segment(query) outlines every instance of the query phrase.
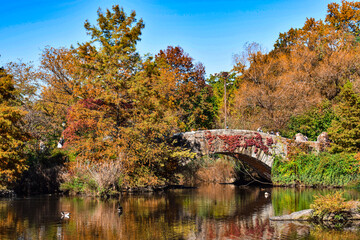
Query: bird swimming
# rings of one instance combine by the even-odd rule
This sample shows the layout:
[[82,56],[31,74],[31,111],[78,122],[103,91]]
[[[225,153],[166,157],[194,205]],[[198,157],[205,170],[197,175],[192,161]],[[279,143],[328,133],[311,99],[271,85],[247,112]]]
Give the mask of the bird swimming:
[[117,209],[119,215],[121,215],[123,211],[123,207],[119,204],[119,205]]
[[270,194],[267,192],[264,193],[265,198],[268,198]]
[[70,218],[70,212],[67,212],[61,211],[61,218],[64,219],[65,218],[66,219]]

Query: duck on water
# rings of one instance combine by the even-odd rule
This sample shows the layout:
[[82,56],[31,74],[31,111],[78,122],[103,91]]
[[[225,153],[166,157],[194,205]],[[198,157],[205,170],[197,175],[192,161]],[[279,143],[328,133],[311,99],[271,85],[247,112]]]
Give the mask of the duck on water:
[[70,212],[61,211],[61,219],[66,219],[70,218]]

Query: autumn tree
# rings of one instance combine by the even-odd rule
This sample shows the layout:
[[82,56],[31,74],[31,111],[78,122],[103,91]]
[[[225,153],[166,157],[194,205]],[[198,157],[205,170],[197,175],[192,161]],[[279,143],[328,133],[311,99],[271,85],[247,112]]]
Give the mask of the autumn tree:
[[15,89],[13,77],[7,73],[2,67],[0,70],[0,187],[3,188],[14,182],[27,167],[25,158],[22,151],[24,143],[28,138],[27,134],[21,129],[20,124],[25,114],[25,112],[19,109],[19,101],[20,93]]
[[[113,6],[113,11],[107,10],[104,14],[99,8],[98,15],[98,24],[95,26],[86,21],[84,26],[92,40],[83,44],[80,44],[77,50],[77,54],[82,63],[81,67],[85,73],[83,77],[83,84],[87,86],[92,86],[93,90],[92,92],[87,91],[87,96],[84,96],[84,100],[91,99],[102,102],[104,106],[97,122],[106,121],[108,131],[101,130],[97,131],[98,137],[111,137],[115,142],[113,143],[119,147],[124,143],[114,143],[122,139],[122,128],[128,126],[132,107],[132,100],[128,93],[129,84],[134,76],[138,64],[140,59],[139,55],[136,51],[136,43],[140,40],[141,30],[144,26],[142,20],[137,21],[135,12],[133,12],[128,17],[123,9],[118,6]],[[89,152],[87,148],[92,148],[92,143],[86,146],[84,141],[84,151]],[[114,154],[119,153],[119,149],[115,148]]]
[[360,7],[360,2],[348,1],[342,0],[341,5],[335,2],[328,4],[328,13],[325,20],[337,29],[345,32],[349,32],[354,35],[359,36],[360,32],[360,13],[359,15]]
[[13,76],[14,82],[14,86],[19,92],[19,99],[24,107],[30,108],[32,104],[36,101],[38,97],[39,81],[40,76],[38,72],[34,66],[30,63],[26,63],[19,61],[21,62],[11,62],[6,65],[5,68],[8,73]]
[[342,1],[342,5],[334,4],[329,4],[328,15],[325,21],[307,18],[302,28],[291,28],[288,32],[280,33],[272,51],[266,53],[256,44],[247,45],[242,57],[236,59],[234,68],[240,83],[238,92],[235,98],[235,107],[239,117],[238,126],[244,128],[250,128],[255,129],[260,126],[273,130],[286,130],[289,120],[302,116],[312,108],[318,106],[324,101],[328,100],[332,103],[347,80],[351,80],[357,88],[360,82],[359,67],[360,60],[359,55],[360,47],[356,39],[357,17],[360,13],[357,3]]
[[62,48],[58,49],[52,48],[46,48],[43,53],[41,59],[41,63],[39,68],[34,68],[31,64],[19,63],[10,63],[6,66],[8,71],[13,75],[15,82],[15,88],[19,90],[20,94],[19,99],[21,102],[21,108],[27,112],[23,120],[23,129],[32,135],[32,140],[27,143],[27,147],[32,148],[28,151],[37,152],[40,139],[48,147],[55,148],[63,130],[62,124],[65,120],[66,111],[79,95],[75,90],[75,86],[81,86],[79,79],[75,73],[77,72],[75,57],[72,50]]
[[[39,147],[40,141],[44,148],[51,151],[59,140],[62,131],[61,120],[59,122],[59,116],[64,116],[65,112],[63,105],[59,103],[59,90],[60,86],[54,84],[53,79],[61,76],[59,73],[51,75],[49,70],[45,70],[44,59],[45,59],[44,55],[49,53],[46,48],[42,57],[41,69],[33,67],[31,63],[10,63],[5,67],[13,76],[15,84],[15,88],[20,92],[19,99],[21,105],[21,109],[27,112],[22,121],[22,128],[31,135],[31,139],[26,144],[26,153],[29,160],[28,162],[30,166],[50,152],[48,151],[40,151]],[[59,109],[56,111],[53,109]],[[59,60],[59,55],[57,59]]]
[[166,76],[168,82],[163,84],[167,85],[166,89],[169,101],[172,101],[176,108],[179,125],[181,130],[187,130],[202,128],[210,128],[212,125],[214,117],[214,111],[211,102],[212,95],[210,86],[205,83],[205,67],[201,64],[194,64],[192,58],[180,47],[175,47],[169,46],[166,50],[162,50],[155,56],[155,60],[162,75]]
[[[72,92],[71,97],[61,99],[70,101],[66,113],[65,145],[76,157],[76,166],[92,169],[90,173],[96,171],[97,167],[105,163],[111,163],[112,168],[119,167],[121,174],[117,175],[125,185],[152,185],[173,179],[182,157],[191,156],[188,152],[172,146],[170,137],[178,130],[179,117],[176,113],[180,108],[176,107],[175,97],[180,101],[178,94],[171,86],[176,86],[174,79],[175,74],[170,71],[167,63],[162,65],[151,58],[146,58],[142,61],[136,50],[136,44],[140,39],[141,31],[144,26],[142,20],[137,21],[133,11],[128,17],[120,6],[113,6],[112,11],[108,10],[104,13],[99,9],[97,26],[86,22],[85,27],[93,40],[82,44],[74,50],[73,55],[77,61],[76,71],[71,74]],[[184,81],[197,81],[195,74],[189,70],[189,75]],[[203,80],[203,73],[200,68],[199,77]]]
[[174,174],[178,172],[180,167],[183,163],[182,161],[189,157],[194,156],[189,151],[173,146],[172,136],[179,131],[179,119],[176,113],[176,107],[168,94],[169,86],[169,76],[157,67],[156,62],[149,58],[142,63],[143,69],[136,74],[134,83],[129,90],[133,100],[133,110],[134,114],[132,118],[133,126],[125,130],[128,136],[128,143],[126,152],[131,161],[126,161],[127,169],[132,170],[129,174],[133,179],[137,179],[138,185],[149,184],[158,184],[162,182],[176,182],[176,178]]
[[250,129],[255,129],[260,126],[269,130],[278,130],[284,127],[292,115],[302,111],[306,107],[310,106],[318,101],[318,97],[313,86],[313,82],[307,81],[309,74],[307,70],[311,64],[302,58],[289,58],[283,53],[273,56],[263,52],[259,48],[252,44],[254,46],[246,46],[243,60],[238,62],[234,69],[237,74],[239,86],[235,94],[234,107],[239,117],[235,127]]

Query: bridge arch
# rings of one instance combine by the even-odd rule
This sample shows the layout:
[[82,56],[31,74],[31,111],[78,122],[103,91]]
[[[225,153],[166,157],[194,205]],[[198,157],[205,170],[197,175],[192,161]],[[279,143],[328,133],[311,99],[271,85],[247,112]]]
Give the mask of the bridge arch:
[[287,139],[279,136],[248,130],[220,129],[214,130],[204,130],[180,133],[175,135],[179,145],[188,148],[199,155],[220,154],[231,156],[253,169],[262,178],[270,182],[271,182],[271,170],[275,155],[286,157],[287,153]]

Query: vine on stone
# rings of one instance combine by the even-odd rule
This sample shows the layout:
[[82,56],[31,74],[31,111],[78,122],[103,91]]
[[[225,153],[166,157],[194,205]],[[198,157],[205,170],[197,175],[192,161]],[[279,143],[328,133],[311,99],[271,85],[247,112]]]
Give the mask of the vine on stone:
[[213,145],[217,142],[216,141],[217,138],[223,141],[223,143],[221,151],[224,151],[233,152],[238,148],[243,147],[241,148],[247,149],[248,147],[252,147],[256,146],[254,152],[257,153],[261,150],[266,154],[270,154],[269,149],[274,143],[274,140],[270,137],[266,138],[266,143],[265,145],[263,139],[260,134],[255,132],[253,137],[249,138],[247,136],[241,135],[212,135],[210,131],[206,131],[205,133],[205,137],[210,147],[210,151],[214,151],[215,150],[215,146]]

